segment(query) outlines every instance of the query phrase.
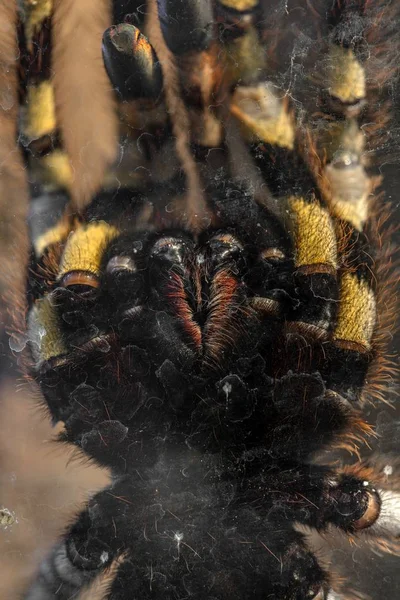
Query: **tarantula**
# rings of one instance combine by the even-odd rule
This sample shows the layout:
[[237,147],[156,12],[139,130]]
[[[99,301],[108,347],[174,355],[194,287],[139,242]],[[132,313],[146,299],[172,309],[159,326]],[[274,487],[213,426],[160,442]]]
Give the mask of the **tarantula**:
[[[383,141],[388,117],[388,89],[394,78],[399,43],[396,26],[399,2],[359,0],[300,1],[277,4],[253,0],[173,0],[113,2],[27,0],[19,5],[20,82],[21,109],[19,141],[29,170],[32,250],[28,273],[26,334],[30,351],[27,370],[40,388],[53,421],[65,424],[61,438],[113,473],[111,486],[92,497],[43,564],[25,599],[73,598],[102,572],[116,564],[107,599],[155,598],[208,600],[293,600],[342,598],[340,582],[317,561],[295,523],[323,530],[333,525],[352,536],[369,534],[371,540],[394,548],[400,532],[400,496],[395,478],[389,481],[378,460],[339,467],[315,461],[318,451],[336,446],[353,449],[372,432],[360,409],[366,401],[379,401],[388,368],[383,358],[385,339],[393,326],[393,306],[387,270],[390,250],[384,238],[381,215],[385,210],[372,160],[365,158]],[[304,13],[308,20],[300,33],[296,23]],[[90,136],[77,152],[78,137]],[[81,52],[84,68],[76,79]],[[108,82],[100,60],[101,45]],[[114,25],[107,27],[112,8]]]

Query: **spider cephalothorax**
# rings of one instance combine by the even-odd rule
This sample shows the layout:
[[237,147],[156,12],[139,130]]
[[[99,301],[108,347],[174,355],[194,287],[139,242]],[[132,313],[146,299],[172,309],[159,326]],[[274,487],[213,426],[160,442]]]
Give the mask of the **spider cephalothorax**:
[[[391,23],[396,7],[383,2],[296,2],[290,10],[274,12],[257,0],[188,1],[114,2],[116,23],[103,34],[103,60],[118,101],[121,129],[120,158],[112,164],[113,149],[103,153],[91,138],[106,173],[82,169],[64,119],[71,95],[56,73],[64,40],[61,19],[73,19],[75,2],[69,16],[59,2],[22,2],[20,39],[23,73],[21,137],[31,175],[32,198],[27,330],[30,352],[29,375],[38,383],[54,422],[64,423],[62,438],[111,471],[113,485],[94,496],[44,563],[26,598],[72,598],[109,566],[118,564],[108,598],[264,599],[289,600],[336,598],[340,583],[320,565],[293,524],[298,523],[322,530],[333,525],[352,535],[365,531],[393,549],[400,530],[400,495],[383,474],[378,462],[336,468],[314,462],[316,452],[336,445],[352,449],[372,431],[361,414],[364,400],[374,398],[385,374],[382,339],[391,309],[388,286],[382,311],[382,243],[373,193],[379,183],[365,157],[365,140],[383,139],[388,107],[376,111],[377,96],[391,80],[395,45]],[[295,39],[297,10],[310,13],[302,54]],[[110,104],[97,125],[111,131],[116,118]],[[311,73],[299,83],[300,57]],[[79,180],[95,173],[86,187]],[[103,83],[97,92],[108,97]]]

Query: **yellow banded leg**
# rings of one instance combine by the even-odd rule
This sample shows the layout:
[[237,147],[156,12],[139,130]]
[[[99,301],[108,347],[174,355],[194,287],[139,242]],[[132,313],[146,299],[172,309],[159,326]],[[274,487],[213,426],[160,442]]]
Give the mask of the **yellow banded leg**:
[[43,192],[53,192],[59,189],[69,189],[73,180],[73,175],[70,163],[66,154],[61,148],[58,134],[54,90],[51,75],[52,71],[51,66],[51,20],[53,9],[53,0],[40,0],[33,2],[26,0],[22,5],[21,15],[25,34],[26,46],[22,51],[24,61],[28,64],[26,72],[27,82],[26,96],[22,113],[22,121],[21,132],[24,143],[29,149],[29,165],[31,172],[32,192],[35,197]]
[[97,287],[100,274],[101,264],[104,252],[111,240],[115,238],[118,234],[118,229],[104,222],[94,222],[79,226],[70,236],[67,241],[61,260],[57,280],[62,286],[66,287],[78,285],[82,285],[92,287]]
[[36,84],[29,84],[27,90],[27,97],[26,101],[27,105],[23,116],[22,131],[25,136],[30,142],[38,139],[44,136],[54,134],[56,127],[56,121],[54,95],[54,91],[52,83],[48,81],[42,81]]
[[31,370],[31,374],[40,386],[41,391],[45,398],[54,424],[60,421],[65,421],[72,412],[70,394],[77,385],[71,379],[71,370],[70,353],[71,349],[62,329],[65,323],[61,322],[58,309],[58,301],[53,294],[49,294],[34,303],[29,312],[27,324],[27,333],[29,340],[29,346],[33,363]]
[[263,82],[256,85],[248,86],[238,86],[233,94],[230,110],[232,114],[239,122],[245,139],[250,143],[263,142],[267,144],[293,150],[295,141],[294,116],[289,112],[287,100],[281,100],[269,82]]
[[21,4],[23,16],[25,33],[28,48],[32,52],[33,39],[40,30],[45,20],[50,17],[53,5],[53,0],[23,0]]
[[265,206],[281,220],[285,219],[285,203],[277,199],[295,195],[309,195],[315,186],[308,168],[297,152],[295,116],[287,98],[279,92],[271,82],[261,81],[248,85],[238,85],[232,95],[229,109],[232,116],[230,123],[230,136],[227,140],[229,149],[232,174],[248,185],[257,202]]
[[123,101],[128,101],[142,99],[150,99],[156,102],[161,93],[163,81],[160,63],[151,45],[145,36],[137,28],[130,24],[125,23],[108,28],[103,36],[102,50],[104,63],[109,77],[114,87]]
[[27,85],[25,101],[22,112],[21,127],[21,132],[26,145],[39,140],[46,136],[51,136],[56,128],[56,122],[54,92],[53,86],[50,80],[51,68],[51,18],[53,7],[53,0],[39,0],[35,2],[25,0],[20,10],[20,15],[25,36],[25,47],[21,48],[22,64],[26,64],[26,71]]
[[244,137],[250,145],[250,151],[272,195],[276,198],[281,198],[280,203],[290,217],[289,225],[292,232],[294,248],[294,265],[293,288],[289,294],[293,299],[293,304],[287,316],[289,330],[294,330],[313,337],[326,339],[334,314],[337,292],[336,273],[338,264],[336,235],[329,211],[321,205],[316,184],[306,162],[299,156],[296,137],[294,112],[290,108],[287,99],[280,96],[271,83],[265,82],[252,86],[237,86],[232,98],[231,111],[240,123]]
[[334,227],[329,212],[315,200],[309,201],[300,197],[290,197],[288,201],[289,210],[293,221],[293,235],[295,248],[294,265],[295,270],[294,274],[295,294],[298,299],[298,305],[294,308],[289,317],[289,330],[299,331],[323,339],[327,337],[334,314],[337,297],[337,284],[336,280],[337,262],[337,245]]

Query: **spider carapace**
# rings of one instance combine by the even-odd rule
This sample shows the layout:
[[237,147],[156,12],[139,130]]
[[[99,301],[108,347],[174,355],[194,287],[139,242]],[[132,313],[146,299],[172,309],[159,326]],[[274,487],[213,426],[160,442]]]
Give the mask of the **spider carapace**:
[[25,596],[26,600],[72,599],[113,564],[107,599],[278,600],[347,598],[346,584],[313,554],[295,523],[322,530],[334,527],[392,550],[400,533],[400,493],[395,473],[388,479],[378,458],[331,466],[314,457],[335,446],[353,450],[373,432],[361,413],[364,402],[379,402],[390,369],[384,358],[385,339],[391,335],[394,310],[390,280],[391,249],[383,228],[385,202],[380,197],[373,150],[384,146],[399,39],[396,29],[398,2],[350,0],[271,2],[252,0],[173,0],[114,2],[27,0],[19,5],[20,82],[21,109],[19,138],[28,169],[32,201],[29,221],[33,246],[28,273],[26,333],[30,352],[27,371],[40,387],[53,422],[63,422],[61,438],[112,472],[112,484],[91,499],[42,564]]

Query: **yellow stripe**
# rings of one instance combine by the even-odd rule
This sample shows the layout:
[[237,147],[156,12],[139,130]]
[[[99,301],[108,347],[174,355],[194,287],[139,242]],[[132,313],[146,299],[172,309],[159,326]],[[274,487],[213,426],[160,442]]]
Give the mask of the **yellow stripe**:
[[44,179],[43,183],[53,184],[58,188],[60,187],[69,189],[74,181],[73,172],[70,160],[66,152],[60,149],[57,149],[40,159],[40,168],[44,168],[43,179]]
[[66,240],[71,229],[71,222],[67,219],[62,219],[53,227],[48,230],[36,239],[33,243],[36,255],[40,256],[45,252],[46,248],[53,244],[60,243]]
[[265,49],[260,42],[258,33],[254,27],[249,26],[244,34],[224,44],[223,48],[224,54],[223,59],[229,74],[232,83],[240,82],[243,85],[254,82],[255,79],[260,71],[265,69],[266,63],[266,53]]
[[48,81],[44,81],[37,85],[30,85],[27,89],[27,105],[23,121],[23,132],[29,140],[34,140],[54,132],[56,128],[56,120],[54,94],[52,83]]
[[332,213],[337,218],[342,219],[350,223],[353,227],[359,231],[362,231],[365,223],[368,218],[369,208],[368,198],[370,190],[370,180],[366,177],[364,193],[361,193],[360,197],[352,199],[351,202],[347,199],[340,198],[340,191],[331,185],[332,193],[330,202]]
[[74,271],[86,271],[98,276],[100,275],[100,266],[104,252],[109,242],[119,234],[118,230],[114,227],[102,221],[80,226],[76,231],[71,234],[67,242],[61,261],[59,273],[57,279],[60,280],[68,273]]
[[325,180],[327,184],[326,197],[329,202],[332,214],[336,217],[347,221],[358,230],[362,230],[365,223],[368,218],[369,206],[369,196],[372,190],[372,183],[363,165],[363,157],[365,142],[365,136],[360,130],[359,125],[356,119],[345,119],[329,123],[321,137],[322,149],[327,158],[327,163],[324,169]]
[[46,296],[36,302],[30,312],[28,319],[28,334],[33,357],[36,363],[37,368],[44,362],[62,356],[68,352],[63,340],[56,310],[51,300],[51,296]]
[[219,3],[223,6],[240,11],[246,11],[250,10],[254,8],[259,4],[259,0],[219,0]]
[[296,247],[295,264],[297,268],[304,266],[320,264],[327,265],[336,271],[337,267],[337,243],[334,228],[329,213],[316,202],[309,203],[300,197],[289,197],[289,205],[295,225],[295,243]]
[[25,33],[28,46],[31,51],[32,41],[32,37],[37,33],[41,26],[43,21],[51,15],[52,7],[52,0],[25,0],[22,7],[26,10],[25,29]]
[[336,45],[330,48],[328,55],[328,66],[327,70],[328,90],[330,94],[345,103],[353,103],[364,99],[366,94],[366,88],[365,71],[361,64],[357,59],[351,49],[346,49]]
[[269,144],[291,149],[293,149],[295,136],[293,120],[292,116],[286,109],[286,103],[274,95],[269,84],[261,84],[253,87],[238,86],[235,91],[232,98],[231,111],[234,116],[240,121],[243,127],[245,136],[248,141],[261,141]]
[[368,351],[371,347],[371,340],[374,330],[376,318],[376,307],[375,296],[373,292],[366,281],[360,279],[355,275],[351,273],[344,273],[341,279],[340,284],[339,309],[337,323],[333,336],[334,340],[341,340],[353,342],[362,345]]
[[346,157],[350,158],[354,161],[361,162],[365,148],[365,134],[360,129],[359,124],[356,118],[349,118],[328,122],[319,136],[328,162],[332,162],[336,163],[341,161]]

